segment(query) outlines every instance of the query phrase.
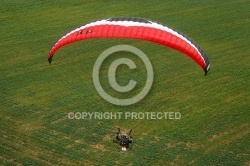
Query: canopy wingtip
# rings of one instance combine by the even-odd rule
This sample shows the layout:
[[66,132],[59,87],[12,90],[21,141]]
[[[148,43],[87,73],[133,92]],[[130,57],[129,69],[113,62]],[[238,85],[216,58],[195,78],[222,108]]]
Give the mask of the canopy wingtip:
[[48,61],[51,66],[52,61],[52,57],[49,57],[48,60]]

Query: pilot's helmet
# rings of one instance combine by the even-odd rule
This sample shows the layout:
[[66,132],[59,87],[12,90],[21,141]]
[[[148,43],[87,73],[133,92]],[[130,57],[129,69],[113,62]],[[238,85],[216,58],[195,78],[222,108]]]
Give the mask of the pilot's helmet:
[[128,139],[128,135],[124,134],[123,137],[124,138]]

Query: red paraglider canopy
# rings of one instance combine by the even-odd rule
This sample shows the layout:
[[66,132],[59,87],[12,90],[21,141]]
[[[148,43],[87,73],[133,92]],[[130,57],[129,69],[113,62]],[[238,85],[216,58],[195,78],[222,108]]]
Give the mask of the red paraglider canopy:
[[86,24],[68,33],[59,39],[51,49],[49,53],[48,58],[49,63],[52,63],[52,58],[56,51],[62,47],[70,43],[78,41],[85,40],[93,38],[129,38],[149,41],[163,45],[172,48],[181,52],[185,54],[194,60],[204,70],[206,75],[210,68],[210,66],[208,58],[202,49],[198,45],[185,35],[182,33],[172,29],[167,26],[158,23],[153,21],[141,18],[130,18],[121,17],[119,18],[110,18],[97,21]]

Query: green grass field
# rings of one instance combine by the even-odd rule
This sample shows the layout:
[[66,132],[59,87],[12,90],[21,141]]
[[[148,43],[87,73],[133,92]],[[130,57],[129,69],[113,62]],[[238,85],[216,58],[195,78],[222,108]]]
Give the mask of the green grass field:
[[[250,0],[206,1],[193,0],[189,2],[185,0],[164,2],[158,0],[141,2],[137,1],[97,1],[89,0],[82,2],[75,0],[68,1],[30,0],[1,0],[0,5],[0,77],[0,165],[246,165],[250,165],[250,45]],[[185,55],[163,46],[144,41],[124,39],[98,39],[79,42],[64,47],[56,53],[52,65],[47,63],[47,55],[52,45],[63,35],[69,31],[91,21],[118,16],[142,17],[157,21],[175,28],[187,35],[199,44],[208,55],[211,66],[210,72],[205,77],[201,68]],[[93,66],[97,58],[105,49],[118,44],[126,44],[134,46],[145,52],[151,61],[154,69],[154,83],[148,95],[141,101],[131,106],[123,107],[113,105],[107,102],[98,95],[92,81],[92,74]],[[70,119],[66,116],[71,112],[108,112],[180,112],[182,116],[180,120],[146,120],[116,119],[110,120]],[[119,147],[112,142],[117,126],[127,131],[132,127],[134,141],[132,149],[125,153],[118,152]],[[121,68],[119,80],[121,84],[125,83],[131,76],[143,82],[145,73],[143,69],[131,74]],[[103,71],[104,75],[108,65],[113,59],[110,59]],[[108,81],[104,82],[104,86],[108,89]],[[131,56],[136,59],[131,55],[120,54],[116,56]]]

